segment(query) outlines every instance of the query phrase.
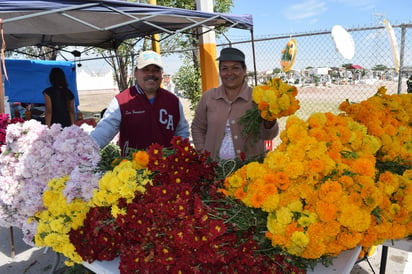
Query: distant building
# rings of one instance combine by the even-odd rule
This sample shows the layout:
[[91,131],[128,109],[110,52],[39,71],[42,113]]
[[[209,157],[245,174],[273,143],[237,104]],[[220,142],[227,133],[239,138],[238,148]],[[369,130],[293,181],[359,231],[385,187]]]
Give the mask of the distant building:
[[79,91],[84,90],[103,90],[101,89],[109,90],[116,89],[118,88],[113,76],[113,73],[109,71],[110,72],[105,72],[100,74],[98,73],[89,73],[84,70],[80,68],[78,68],[76,78],[77,76],[77,86]]

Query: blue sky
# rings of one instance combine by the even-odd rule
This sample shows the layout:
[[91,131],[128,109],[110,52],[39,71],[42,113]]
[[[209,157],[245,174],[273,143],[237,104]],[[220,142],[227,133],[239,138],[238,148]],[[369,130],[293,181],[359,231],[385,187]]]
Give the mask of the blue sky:
[[[270,0],[233,0],[234,7],[230,13],[237,14],[251,14],[253,17],[255,39],[264,36],[270,36],[293,33],[320,31],[330,30],[335,25],[341,25],[346,28],[363,27],[368,27],[380,24],[382,18],[386,18],[393,25],[412,22],[412,11],[411,0],[286,0],[282,1]],[[250,36],[245,31],[245,37]],[[242,35],[238,30],[237,34]]]
[[[234,6],[231,11],[232,14],[248,14],[252,15],[254,24],[254,38],[269,37],[288,34],[331,30],[334,25],[341,25],[345,28],[368,27],[382,24],[383,17],[390,21],[392,25],[404,23],[412,23],[412,4],[411,0],[285,0],[281,1],[277,0],[233,0]],[[164,58],[165,73],[169,73],[174,74],[183,63],[176,56],[168,58]],[[243,30],[232,30],[227,34],[231,41],[250,39],[250,32]],[[85,62],[83,68],[87,71],[96,71],[95,62]],[[111,70],[108,66],[103,68],[100,61],[98,66],[100,70]],[[228,41],[223,38],[220,42],[226,43]]]

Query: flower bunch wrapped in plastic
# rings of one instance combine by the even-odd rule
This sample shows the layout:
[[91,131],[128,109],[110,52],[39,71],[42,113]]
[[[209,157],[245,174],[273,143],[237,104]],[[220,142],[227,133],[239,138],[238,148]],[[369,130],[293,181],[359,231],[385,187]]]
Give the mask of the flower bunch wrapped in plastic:
[[253,88],[252,94],[252,98],[255,104],[256,104],[254,108],[247,110],[246,114],[240,118],[240,123],[244,125],[243,133],[246,136],[250,136],[252,141],[256,140],[259,130],[264,120],[270,121],[293,114],[299,109],[299,102],[296,98],[298,92],[296,87],[283,82],[280,78],[274,78],[269,80],[266,85],[259,85]]

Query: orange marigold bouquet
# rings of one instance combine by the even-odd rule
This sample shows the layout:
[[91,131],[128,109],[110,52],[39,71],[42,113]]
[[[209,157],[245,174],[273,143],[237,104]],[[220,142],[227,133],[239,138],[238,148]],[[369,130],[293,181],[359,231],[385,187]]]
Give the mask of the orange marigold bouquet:
[[270,121],[293,114],[299,109],[299,100],[296,99],[298,92],[297,88],[284,82],[279,78],[273,78],[266,83],[266,85],[259,85],[255,87],[252,92],[252,98],[255,104],[256,104],[254,108],[248,110],[245,115],[240,118],[240,123],[245,125],[243,132],[246,136],[250,136],[252,142],[256,140],[259,129],[264,120]]

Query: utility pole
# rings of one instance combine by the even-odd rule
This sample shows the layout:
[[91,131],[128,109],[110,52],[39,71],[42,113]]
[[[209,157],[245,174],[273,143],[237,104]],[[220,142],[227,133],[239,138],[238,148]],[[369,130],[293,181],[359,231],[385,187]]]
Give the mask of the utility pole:
[[[219,86],[217,65],[216,58],[217,60],[216,48],[216,44],[215,31],[210,31],[200,36],[199,50],[200,56],[200,63],[202,86],[202,90],[205,91],[212,88]],[[213,0],[196,0],[197,10],[208,12],[214,12]]]
[[[152,37],[152,50],[160,54],[160,45],[158,41],[159,39],[159,34],[153,34]],[[150,0],[149,3],[149,4],[153,5],[157,5],[157,0]]]

